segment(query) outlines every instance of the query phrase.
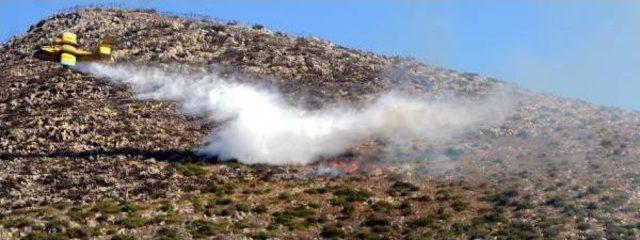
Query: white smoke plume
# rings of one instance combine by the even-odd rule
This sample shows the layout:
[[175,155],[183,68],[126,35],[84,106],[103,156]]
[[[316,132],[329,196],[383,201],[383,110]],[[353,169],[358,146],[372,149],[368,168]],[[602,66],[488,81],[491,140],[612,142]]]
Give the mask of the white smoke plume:
[[320,110],[308,110],[290,105],[275,91],[247,83],[241,83],[215,73],[205,74],[181,74],[148,67],[139,67],[128,65],[107,65],[92,63],[78,67],[82,71],[118,83],[129,84],[141,99],[166,100],[177,102],[185,113],[205,117],[213,121],[222,122],[223,126],[209,135],[205,146],[199,150],[203,153],[216,156],[220,159],[234,159],[247,164],[263,163],[272,164],[306,164],[323,157],[335,156],[368,139],[376,139],[391,142],[412,140],[439,141],[446,140],[481,126],[498,124],[506,118],[509,111],[509,104],[500,97],[488,98],[482,101],[473,103],[467,101],[431,102],[408,97],[398,92],[389,92],[383,95],[366,107],[338,106]]

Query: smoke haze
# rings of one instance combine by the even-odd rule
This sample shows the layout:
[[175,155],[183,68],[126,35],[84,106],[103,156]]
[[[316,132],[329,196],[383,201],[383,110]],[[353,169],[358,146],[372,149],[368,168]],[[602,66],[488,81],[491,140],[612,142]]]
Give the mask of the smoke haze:
[[247,164],[263,163],[272,164],[306,164],[323,157],[335,156],[368,139],[377,139],[388,142],[390,147],[397,143],[412,140],[435,141],[446,141],[470,130],[499,124],[509,115],[511,104],[504,94],[495,94],[480,101],[473,102],[460,99],[448,101],[425,101],[394,91],[384,93],[367,106],[358,108],[346,105],[317,110],[309,110],[292,106],[278,92],[251,84],[238,82],[234,77],[223,77],[218,73],[198,74],[184,74],[169,72],[156,68],[127,65],[107,65],[93,63],[80,65],[79,70],[111,81],[130,85],[140,99],[177,101],[183,112],[223,123],[222,127],[209,134],[204,145],[199,151],[204,154],[216,156],[220,159],[234,159]]

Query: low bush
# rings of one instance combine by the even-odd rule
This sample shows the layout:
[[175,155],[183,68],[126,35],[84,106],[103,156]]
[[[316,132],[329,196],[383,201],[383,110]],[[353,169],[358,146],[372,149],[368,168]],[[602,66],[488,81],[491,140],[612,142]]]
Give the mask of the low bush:
[[383,211],[385,212],[390,210],[394,208],[394,205],[386,201],[380,200],[376,202],[371,206],[373,210],[378,211]]
[[183,163],[177,164],[177,168],[179,169],[180,173],[186,176],[201,176],[205,174],[206,172],[201,163],[192,163],[187,162]]
[[215,235],[228,232],[226,228],[227,224],[211,221],[199,219],[193,221],[188,224],[189,231],[193,238],[203,238],[211,236],[215,236]]
[[341,238],[346,236],[346,234],[344,230],[335,226],[324,226],[321,231],[320,235],[324,238]]
[[149,221],[149,219],[141,217],[142,216],[129,216],[119,221],[118,224],[122,226],[123,227],[130,229],[134,228],[138,228],[146,225]]
[[334,197],[331,202],[335,205],[342,205],[346,203],[348,203],[360,201],[365,201],[371,197],[371,193],[367,191],[354,189],[348,186],[344,186],[340,187],[334,191]]
[[393,184],[392,184],[390,192],[393,195],[400,195],[405,196],[411,193],[419,190],[419,187],[418,187],[413,184],[408,182],[398,181]]
[[22,228],[27,227],[32,225],[33,223],[32,221],[26,218],[14,218],[12,219],[7,219],[2,221],[1,224],[6,228]]
[[96,204],[93,210],[97,212],[99,212],[103,214],[114,214],[118,213],[122,211],[122,206],[118,203],[110,199],[106,199],[101,201]]
[[224,195],[233,194],[235,190],[235,185],[231,183],[219,184],[213,183],[209,183],[211,184],[206,185],[203,191],[206,192],[210,193],[214,193],[220,196]]
[[470,203],[464,200],[460,199],[456,200],[451,204],[451,206],[454,210],[459,212],[462,211],[466,210],[470,204]]

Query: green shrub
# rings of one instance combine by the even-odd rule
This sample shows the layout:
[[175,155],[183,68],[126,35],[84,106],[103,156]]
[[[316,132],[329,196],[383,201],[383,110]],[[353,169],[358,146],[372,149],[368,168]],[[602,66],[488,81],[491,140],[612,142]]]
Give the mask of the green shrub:
[[370,198],[372,194],[367,191],[360,190],[356,190],[348,186],[343,186],[339,188],[334,192],[334,198],[332,199],[332,203],[336,205],[341,205],[345,203],[350,202],[364,201]]
[[401,214],[405,216],[411,215],[413,213],[413,209],[410,201],[406,200],[408,201],[403,201],[398,208],[401,210]]
[[437,209],[436,214],[437,218],[440,219],[445,220],[449,218],[450,216],[450,215],[446,210],[444,207],[441,207]]
[[378,233],[387,232],[389,231],[390,227],[389,228],[390,223],[388,220],[382,217],[378,216],[374,216],[367,219],[363,222],[363,225],[370,227],[373,231]]
[[628,202],[629,198],[625,193],[618,193],[612,196],[607,195],[601,198],[602,201],[605,202],[605,206],[611,208],[618,208],[622,206]]
[[298,218],[305,218],[309,219],[311,217],[315,215],[315,211],[304,206],[298,206],[293,208],[288,208],[280,212],[276,212],[272,214],[273,222],[277,224],[281,224],[287,227],[291,230],[299,230],[306,229],[310,225],[311,221],[302,221]]
[[597,194],[601,192],[600,189],[600,187],[595,185],[591,185],[593,186],[589,186],[586,191],[587,194]]
[[412,192],[418,191],[419,189],[418,187],[413,184],[408,182],[398,181],[391,186],[391,193],[395,195],[395,194],[399,194],[403,196],[405,196]]
[[28,240],[66,240],[70,239],[66,236],[66,234],[55,232],[57,233],[50,233],[39,231],[33,231],[28,234],[28,235],[21,239]]
[[380,235],[365,228],[357,232],[355,237],[357,238],[355,239],[368,240],[378,240],[383,239]]
[[386,201],[380,200],[378,201],[372,205],[372,208],[376,211],[388,211],[394,208],[394,205]]
[[315,215],[315,211],[306,207],[301,205],[293,208],[287,208],[283,211],[272,214],[277,223],[281,223],[277,219],[281,219],[285,220],[289,218],[298,217],[302,217],[302,218],[311,216]]
[[252,211],[259,214],[266,213],[268,210],[266,206],[267,205],[261,204],[256,204],[258,205],[254,206]]
[[178,231],[176,229],[164,227],[164,228],[159,229],[154,239],[155,240],[178,240],[183,239],[180,235]]
[[588,230],[590,227],[589,223],[585,222],[581,222],[576,225],[577,230],[578,229],[584,231]]
[[436,217],[435,215],[427,215],[413,220],[409,222],[409,225],[412,227],[425,227],[429,226],[434,223],[435,223]]
[[233,215],[236,211],[235,208],[233,208],[227,207],[214,212],[216,215],[221,216],[229,216]]
[[213,203],[216,205],[228,205],[234,202],[233,201],[233,200],[229,198],[218,198],[213,201]]
[[371,217],[367,219],[366,219],[363,224],[366,226],[372,227],[375,226],[387,226],[391,223],[388,220],[382,217]]
[[618,222],[612,221],[606,221],[604,225],[604,230],[606,235],[606,239],[634,239],[634,237],[633,226],[626,224],[622,224]]
[[186,176],[201,176],[205,174],[206,172],[205,170],[200,163],[191,163],[185,162],[187,163],[181,163],[177,165],[178,168],[180,172],[181,173]]
[[115,228],[109,228],[106,230],[106,234],[109,235],[113,235],[117,233],[117,229]]
[[254,222],[247,219],[242,219],[237,221],[233,224],[233,228],[236,230],[239,230],[236,232],[240,232],[244,229],[251,228],[255,228],[259,226]]
[[459,212],[462,211],[466,210],[470,204],[468,204],[470,203],[461,199],[457,199],[459,200],[455,200],[451,205],[451,206],[454,210]]
[[420,195],[414,198],[416,201],[425,202],[433,201],[433,198],[430,196],[425,194],[421,194],[423,195]]
[[305,218],[305,221],[311,224],[315,224],[320,223],[326,221],[326,219],[324,218],[322,218],[314,216],[310,216]]
[[94,210],[103,214],[114,214],[118,213],[122,211],[122,206],[118,203],[113,200],[109,199],[106,199],[99,202],[95,205]]
[[501,192],[501,193],[493,195],[488,195],[483,198],[483,200],[487,201],[494,202],[495,205],[500,206],[504,206],[508,205],[511,199],[518,196],[519,192],[515,189],[508,189],[506,190]]
[[328,192],[327,188],[325,187],[321,187],[319,188],[311,188],[304,190],[304,193],[311,194],[323,194]]
[[62,211],[63,210],[64,210],[70,207],[71,205],[71,203],[64,201],[60,201],[53,204],[54,209],[55,208]]
[[501,236],[502,239],[536,239],[540,237],[533,226],[529,224],[521,222],[513,222],[500,229],[496,234],[497,236]]
[[242,212],[247,212],[251,211],[251,207],[250,205],[245,203],[240,203],[242,204],[237,204],[235,207],[237,211]]
[[86,239],[92,235],[91,228],[83,227],[76,227],[68,230],[66,233],[69,238],[80,239]]
[[439,201],[447,201],[453,199],[453,197],[447,190],[441,189],[436,192],[436,200]]
[[131,202],[127,202],[123,204],[122,203],[121,210],[124,212],[133,213],[143,209],[143,207],[137,204]]
[[173,203],[170,201],[166,200],[161,203],[160,210],[166,212],[173,212],[175,211],[175,207]]
[[345,218],[350,218],[356,210],[354,205],[351,203],[347,203],[342,205],[343,207],[341,211],[341,212]]
[[275,237],[275,236],[272,232],[268,231],[260,231],[253,233],[249,234],[249,237],[253,238],[251,239],[261,240],[265,240],[270,239]]
[[611,140],[605,139],[606,140],[602,140],[600,143],[601,146],[605,148],[609,148],[609,147],[613,146],[613,142]]
[[111,240],[136,240],[136,238],[132,235],[122,234],[118,234],[120,235],[116,235],[111,238]]
[[227,225],[222,223],[199,219],[191,222],[188,225],[189,230],[193,238],[202,238],[216,235],[222,233],[228,232],[226,229]]
[[296,220],[292,220],[283,224],[285,226],[291,231],[305,230],[311,225],[306,221]]
[[280,200],[291,200],[291,196],[290,194],[286,192],[281,192],[283,193],[278,194],[277,198]]
[[33,223],[32,221],[26,218],[21,218],[23,217],[19,218],[7,219],[2,221],[2,225],[6,228],[22,228],[27,227],[32,225]]
[[201,200],[197,197],[192,197],[191,199],[191,203],[193,211],[197,213],[205,212],[204,211],[205,209]]
[[71,220],[72,220],[79,223],[85,223],[87,219],[87,218],[91,217],[94,213],[91,211],[85,208],[77,207],[72,207],[68,212],[67,214]]
[[69,227],[69,222],[62,220],[55,219],[51,221],[50,221],[45,224],[45,228],[46,232],[51,233],[59,233],[66,232],[66,228],[67,230]]
[[138,216],[129,216],[119,221],[118,223],[122,226],[126,228],[132,229],[133,228],[138,228],[146,225],[149,221],[148,219]]
[[164,223],[169,224],[178,223],[184,221],[184,217],[181,215],[175,212],[168,212],[168,213],[160,215],[153,217],[150,222],[157,224]]
[[561,208],[565,207],[567,205],[566,200],[562,197],[557,195],[551,197],[545,201],[545,204],[551,206]]
[[233,194],[235,190],[235,185],[231,183],[219,184],[214,183],[210,183],[202,190],[205,192],[214,193],[221,196],[227,194]]
[[324,238],[341,238],[346,236],[346,235],[345,231],[340,228],[333,226],[324,226],[321,231],[320,235]]

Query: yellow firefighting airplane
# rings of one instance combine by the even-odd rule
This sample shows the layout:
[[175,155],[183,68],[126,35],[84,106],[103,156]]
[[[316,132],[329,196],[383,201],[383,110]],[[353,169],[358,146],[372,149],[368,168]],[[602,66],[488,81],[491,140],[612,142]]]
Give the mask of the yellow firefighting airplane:
[[65,67],[71,67],[76,65],[76,62],[107,62],[112,61],[113,38],[110,36],[105,37],[94,52],[85,50],[78,48],[79,44],[78,43],[76,34],[69,32],[63,32],[60,36],[54,39],[52,46],[43,46],[38,49],[34,55],[37,58],[43,60],[57,62],[61,63]]

